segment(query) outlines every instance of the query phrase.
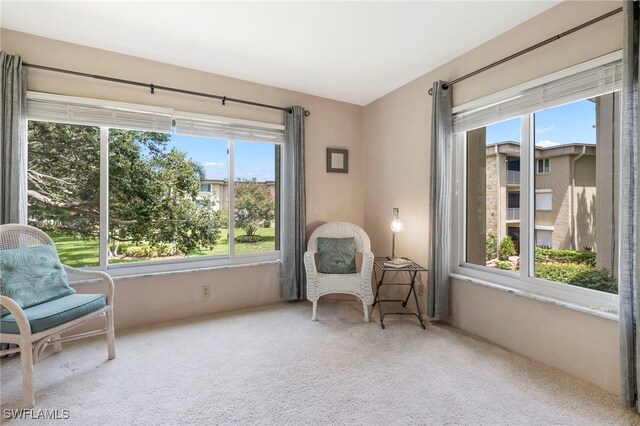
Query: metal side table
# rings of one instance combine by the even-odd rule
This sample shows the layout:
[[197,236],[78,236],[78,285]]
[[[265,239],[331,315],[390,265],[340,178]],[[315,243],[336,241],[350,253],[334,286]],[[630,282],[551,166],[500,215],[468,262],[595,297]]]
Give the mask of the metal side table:
[[[385,266],[384,263],[389,261],[390,257],[375,257],[374,262],[374,272],[376,279],[377,286],[373,306],[378,305],[380,317],[380,324],[382,329],[385,329],[384,318],[387,315],[412,315],[418,318],[421,326],[424,330],[426,328],[422,318],[415,288],[415,282],[418,272],[427,272],[425,268],[412,261],[409,265],[400,268]],[[381,299],[380,290],[382,286],[409,286],[410,288],[405,299],[401,300],[391,299]],[[389,312],[383,313],[382,308],[382,303],[387,302],[401,302],[403,308],[406,308],[407,303],[412,293],[417,307],[417,313],[413,312],[408,309],[402,312]],[[410,282],[392,283],[385,283],[384,280],[386,272],[405,272],[409,274]],[[377,279],[377,270],[381,271],[381,276],[379,282]]]

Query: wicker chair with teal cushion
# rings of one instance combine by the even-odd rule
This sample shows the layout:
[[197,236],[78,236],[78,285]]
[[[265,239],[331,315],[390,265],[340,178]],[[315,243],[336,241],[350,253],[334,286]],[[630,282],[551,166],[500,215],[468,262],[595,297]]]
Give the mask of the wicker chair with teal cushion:
[[[115,356],[113,309],[114,284],[109,275],[99,271],[85,271],[69,267],[60,263],[54,243],[47,234],[31,226],[11,224],[0,226],[0,342],[19,346],[0,351],[0,356],[20,351],[23,377],[23,404],[27,409],[35,406],[33,375],[34,365],[48,345],[52,343],[55,353],[62,350],[62,342],[103,334],[107,334],[108,358],[112,360]],[[69,277],[73,277],[72,283],[80,281],[101,281],[106,285],[105,294],[77,294],[70,286]],[[102,329],[69,335],[69,331],[98,317],[105,321]]]
[[[371,280],[374,260],[374,256],[371,251],[369,237],[361,228],[354,224],[343,222],[331,222],[318,227],[312,234],[308,242],[308,248],[304,255],[304,260],[307,279],[307,299],[313,303],[312,320],[317,320],[317,303],[319,298],[327,294],[340,293],[353,295],[362,300],[364,313],[364,321],[369,322],[368,308],[373,302]],[[362,254],[362,264],[359,272],[356,267],[356,251]]]

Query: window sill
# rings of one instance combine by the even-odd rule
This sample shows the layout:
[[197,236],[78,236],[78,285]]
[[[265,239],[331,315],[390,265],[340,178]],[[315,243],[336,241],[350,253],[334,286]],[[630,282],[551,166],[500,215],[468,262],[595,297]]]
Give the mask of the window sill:
[[251,263],[230,264],[211,266],[207,266],[191,268],[169,270],[167,271],[145,272],[137,273],[133,271],[128,274],[121,274],[111,277],[116,281],[142,278],[181,274],[212,271],[228,269],[235,269],[268,265],[281,263],[280,259],[275,260],[259,261]]
[[[214,271],[218,270],[254,267],[266,265],[273,265],[281,263],[281,258],[276,258],[263,257],[256,259],[245,259],[245,262],[229,263],[224,263],[198,262],[197,264],[186,262],[182,264],[162,265],[164,268],[156,268],[150,265],[141,265],[138,267],[118,268],[108,269],[106,272],[111,276],[114,281],[120,281],[143,278],[173,275],[200,272]],[[71,286],[93,283],[100,280],[95,279],[76,279],[72,276],[69,276]]]
[[512,294],[521,297],[532,299],[540,302],[547,303],[595,316],[618,322],[618,314],[594,307],[588,307],[564,301],[554,298],[499,284],[457,273],[451,273],[449,277],[475,284]]

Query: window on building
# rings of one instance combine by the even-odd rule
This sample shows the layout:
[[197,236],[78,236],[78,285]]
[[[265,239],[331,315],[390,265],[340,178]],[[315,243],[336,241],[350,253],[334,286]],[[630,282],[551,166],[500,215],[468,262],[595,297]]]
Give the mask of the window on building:
[[547,248],[551,248],[553,245],[553,231],[544,229],[535,229],[535,241],[537,247]]
[[540,174],[546,174],[550,173],[550,160],[549,158],[545,158],[543,159],[538,159],[537,162],[537,173]]
[[[228,140],[191,137],[164,133],[109,129],[109,264],[155,261],[174,261],[190,257],[229,255],[228,220],[224,209],[225,201],[217,199],[209,192],[210,184],[200,181],[217,177],[228,178]],[[200,193],[204,186],[207,190]]]
[[[29,100],[28,143],[29,180],[28,195],[29,223],[48,232],[56,242],[62,262],[71,266],[91,266],[119,271],[136,266],[164,271],[182,267],[170,266],[183,261],[196,261],[203,265],[247,262],[234,255],[261,255],[260,259],[276,259],[278,255],[280,231],[280,184],[282,129],[272,125],[245,127],[203,118],[179,117],[177,132],[171,132],[171,116],[142,112],[137,115],[129,109],[104,111],[102,106],[69,104],[66,97],[48,96]],[[236,133],[245,135],[244,141],[236,141]],[[245,184],[252,186],[248,192],[239,187]],[[62,124],[76,119],[81,124]]]
[[[454,131],[460,143],[456,149],[457,175],[465,184],[455,208],[459,213],[459,247],[456,254],[460,267],[454,266],[455,271],[591,307],[596,306],[606,310],[615,310],[615,302],[609,296],[617,293],[616,260],[618,172],[616,159],[620,124],[620,97],[618,91],[621,73],[619,62],[610,62],[568,76],[527,90],[515,98],[510,91],[503,102],[496,102],[497,95],[484,108],[478,101],[466,110],[462,107],[454,112]],[[481,125],[494,117],[494,124]]]
[[540,192],[536,191],[535,198],[535,209],[538,211],[552,211],[553,199],[553,194],[549,191],[542,191]]
[[520,118],[502,122],[472,130],[467,133],[466,156],[467,160],[466,171],[467,193],[466,204],[467,208],[466,225],[467,234],[466,243],[466,263],[495,268],[502,268],[504,260],[509,256],[516,254],[516,245],[513,239],[514,233],[519,227],[519,212],[520,156]]
[[234,219],[236,234],[234,249],[235,253],[240,254],[275,251],[279,248],[279,228],[277,224],[279,220],[279,209],[276,200],[280,179],[280,149],[278,145],[262,142],[236,141],[234,145],[235,160],[234,165],[235,174],[234,191]]
[[[534,183],[536,190],[536,212],[534,218],[534,226],[553,226],[555,237],[549,247],[557,251],[544,251],[538,248],[533,277],[585,286],[614,293],[617,288],[614,275],[615,243],[614,239],[616,191],[615,148],[617,144],[617,112],[619,101],[619,93],[611,93],[604,95],[581,100],[538,112],[533,115],[535,130],[535,150],[554,159],[555,169],[547,176],[535,176]],[[538,189],[551,186],[558,189],[553,193],[538,193]],[[565,259],[570,254],[574,260],[569,262]]]
[[60,256],[64,262],[71,266],[80,267],[99,266],[100,210],[100,128],[97,127],[37,121],[28,121],[28,223],[45,231],[54,239]]

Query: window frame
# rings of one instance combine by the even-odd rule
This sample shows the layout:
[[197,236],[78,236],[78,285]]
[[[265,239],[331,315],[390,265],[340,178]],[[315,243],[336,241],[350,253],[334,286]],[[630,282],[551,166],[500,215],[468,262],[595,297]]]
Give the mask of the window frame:
[[[553,194],[552,189],[535,189],[534,198],[534,207],[536,212],[540,211],[541,212],[549,212],[553,211]],[[538,195],[549,195],[551,198],[550,203],[550,207],[547,209],[538,208]]]
[[[516,290],[537,299],[547,300],[562,306],[610,318],[617,318],[618,295],[533,277],[534,259],[532,252],[535,246],[535,189],[534,180],[537,170],[537,163],[533,161],[535,156],[533,117],[535,112],[529,114],[518,116],[521,120],[520,187],[520,255],[521,261],[519,273],[490,268],[466,262],[466,204],[467,190],[466,186],[467,172],[467,131],[453,134],[451,138],[453,159],[452,176],[453,188],[452,205],[453,213],[452,220],[451,273],[454,278],[465,280],[481,285],[504,289],[508,291]],[[585,69],[586,64],[580,64],[574,67],[537,79],[529,83],[488,96],[454,108],[453,112],[466,111],[495,103],[497,99],[505,99],[509,96],[514,96],[514,88],[521,91],[577,73]],[[597,66],[611,60],[612,55],[605,56],[588,62],[589,66]]]
[[[546,175],[550,174],[550,158],[540,158],[536,160],[537,162],[537,166],[536,171],[538,175]],[[540,164],[542,164],[542,171],[540,171]],[[546,171],[545,168],[545,163],[546,165]]]
[[[286,148],[283,141],[263,140],[249,137],[243,138],[224,136],[217,137],[228,141],[229,181],[228,201],[229,211],[229,252],[225,255],[216,255],[167,260],[150,260],[131,263],[109,264],[108,260],[109,192],[109,129],[117,127],[95,125],[100,129],[100,184],[99,245],[99,266],[87,266],[82,269],[106,271],[113,277],[124,277],[197,270],[233,266],[280,262],[282,257],[281,250],[255,253],[235,254],[233,233],[234,217],[233,210],[234,196],[233,179],[235,179],[234,170],[234,145],[236,141],[255,143],[263,143],[280,146],[280,194],[283,193],[285,164],[287,156],[285,154]],[[47,100],[53,99],[105,107],[127,107],[135,111],[157,111],[159,108],[91,99],[28,91],[28,98]],[[184,112],[180,111],[179,117],[219,120],[223,119],[228,122],[240,125],[259,125],[283,131],[285,126],[273,124]],[[65,124],[77,124],[68,121],[51,119],[47,120],[27,117],[27,121],[41,121]],[[284,222],[281,216],[279,223],[280,247],[282,247],[284,232]],[[280,211],[284,206],[284,196],[278,200]],[[205,138],[214,139],[213,135]]]

